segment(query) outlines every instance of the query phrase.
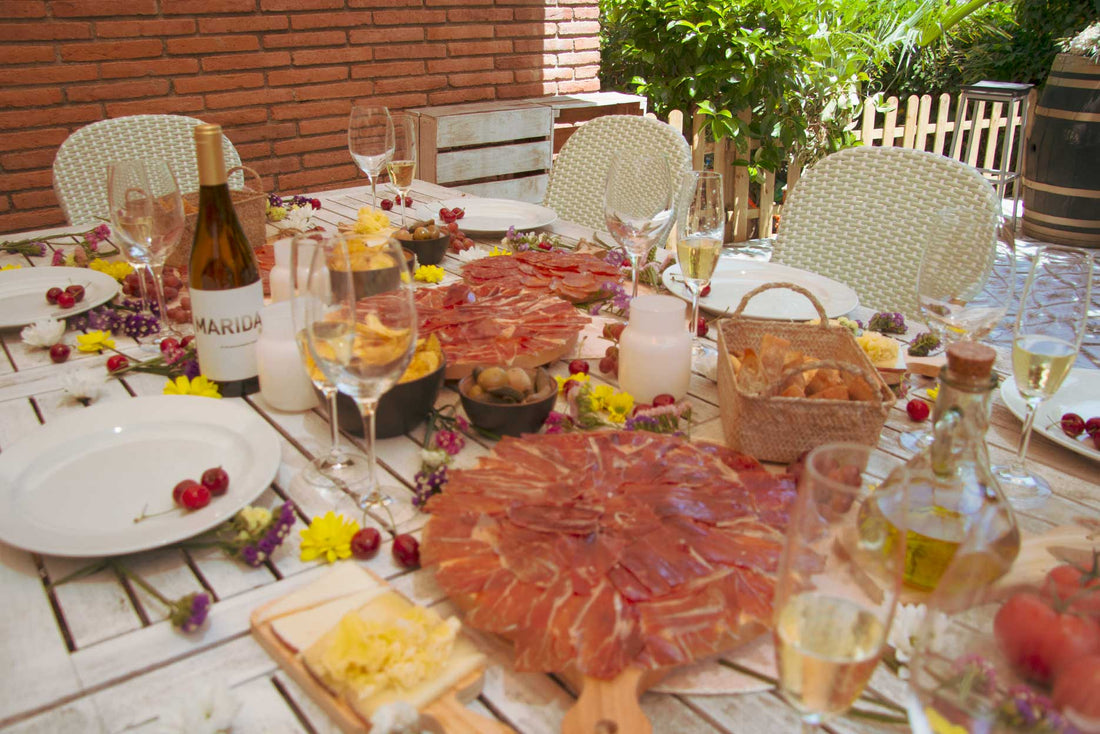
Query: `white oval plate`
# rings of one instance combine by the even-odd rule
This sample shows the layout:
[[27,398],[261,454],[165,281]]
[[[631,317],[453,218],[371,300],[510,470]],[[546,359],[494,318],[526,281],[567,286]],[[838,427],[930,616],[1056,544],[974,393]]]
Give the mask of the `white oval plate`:
[[[1064,433],[1060,426],[1061,415],[1070,412],[1076,413],[1086,420],[1091,417],[1100,415],[1100,370],[1084,368],[1074,368],[1070,372],[1057,393],[1038,407],[1033,430],[1042,434],[1049,439],[1095,461],[1100,461],[1100,451],[1094,448],[1089,437],[1083,435],[1075,439]],[[1001,399],[1015,416],[1023,421],[1026,414],[1026,402],[1019,392],[1013,378],[1009,376],[1002,382],[1000,390]]]
[[439,208],[462,208],[465,212],[464,216],[457,221],[459,228],[464,232],[485,234],[506,233],[511,226],[520,232],[550,225],[558,219],[557,214],[551,209],[542,206],[514,200],[470,197],[451,199],[439,202],[433,210],[437,219]]
[[[772,282],[790,282],[806,288],[820,300],[829,319],[843,316],[858,306],[858,297],[853,289],[842,283],[814,273],[775,263],[729,257],[722,257],[711,280],[711,290],[708,296],[699,299],[701,309],[715,315],[732,315],[745,294],[761,285]],[[818,314],[811,303],[801,295],[788,290],[777,289],[760,294],[750,301],[744,312],[745,316],[764,319],[805,321],[818,318]],[[670,292],[690,303],[691,295],[683,281],[679,263],[663,271],[662,282]]]
[[[276,431],[250,408],[227,400],[188,396],[155,396],[109,402],[71,412],[43,426],[0,454],[0,540],[28,551],[70,557],[112,556],[155,548],[199,534],[227,520],[263,492],[272,482],[280,462],[280,448]],[[231,478],[228,491],[197,512],[176,508],[171,495],[174,485],[187,477],[198,481],[204,469],[222,466]],[[170,512],[137,523],[133,522],[142,513]]]
[[[59,320],[83,313],[112,299],[119,292],[119,283],[112,277],[96,270],[57,266],[29,267],[0,271],[0,329],[24,326],[39,320],[50,318]],[[85,287],[85,299],[66,310],[45,300],[46,291],[55,286],[63,288],[76,283]]]

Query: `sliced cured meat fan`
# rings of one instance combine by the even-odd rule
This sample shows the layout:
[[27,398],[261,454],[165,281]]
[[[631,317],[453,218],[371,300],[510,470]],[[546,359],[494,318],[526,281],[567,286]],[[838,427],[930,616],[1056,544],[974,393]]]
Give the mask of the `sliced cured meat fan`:
[[550,252],[531,250],[508,256],[487,257],[465,264],[462,269],[463,280],[474,286],[491,285],[522,288],[535,292],[558,296],[573,303],[580,303],[593,300],[605,292],[604,285],[609,282],[618,283],[622,276],[620,269],[589,253],[565,252]]
[[774,580],[796,484],[789,475],[768,473],[756,460],[716,445],[642,432],[593,432],[504,438],[475,468],[453,472],[444,493],[431,498],[427,508],[431,515],[422,535],[421,562],[433,566],[442,589],[468,610],[467,623],[514,640],[518,670],[559,671],[570,663],[589,676],[610,680],[630,664],[646,669],[684,664],[723,650],[746,623],[770,624]]

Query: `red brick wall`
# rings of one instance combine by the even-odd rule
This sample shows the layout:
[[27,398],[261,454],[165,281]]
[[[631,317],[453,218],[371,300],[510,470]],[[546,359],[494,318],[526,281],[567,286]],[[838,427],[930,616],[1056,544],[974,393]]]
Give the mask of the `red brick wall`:
[[51,165],[58,147],[74,129],[98,120],[139,113],[181,113],[223,125],[245,163],[262,173],[268,190],[293,193],[364,183],[346,149],[346,118],[353,101],[366,100],[398,108],[598,91],[598,0],[0,0],[0,234],[65,223],[52,189]]

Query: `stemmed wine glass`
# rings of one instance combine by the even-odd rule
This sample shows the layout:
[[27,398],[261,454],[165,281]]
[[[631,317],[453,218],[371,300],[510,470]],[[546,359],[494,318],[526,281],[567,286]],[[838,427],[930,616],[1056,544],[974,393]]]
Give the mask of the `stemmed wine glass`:
[[1014,331],[1012,357],[1015,384],[1026,403],[1026,414],[1016,457],[1010,465],[992,467],[1013,508],[1024,509],[1039,506],[1050,494],[1050,484],[1026,468],[1026,455],[1036,414],[1040,404],[1057,392],[1076,359],[1087,326],[1092,284],[1092,257],[1090,251],[1069,247],[1045,246],[1037,249],[1022,294]]
[[901,586],[905,555],[905,518],[907,514],[907,484],[902,467],[894,471],[890,485],[877,486],[866,473],[874,449],[863,445],[838,443],[819,446],[807,456],[799,482],[799,494],[791,514],[775,595],[774,637],[780,693],[800,714],[804,732],[811,732],[824,722],[846,711],[857,700],[881,657]]
[[372,191],[372,204],[377,210],[378,206],[376,187],[378,177],[394,154],[394,126],[388,107],[382,106],[354,105],[350,113],[348,127],[348,145],[350,153],[358,166],[367,176],[370,182]]
[[[980,247],[972,246],[981,230],[997,231],[993,221],[984,221],[972,212],[949,208],[938,212],[932,236],[923,249],[917,280],[918,307],[930,330],[945,345],[959,341],[977,341],[987,336],[1003,319],[1013,299],[1016,279],[1016,259],[1013,239],[1000,240],[995,236]],[[931,445],[932,431],[926,428],[903,432],[899,438],[901,445],[912,452]]]
[[169,164],[161,159],[132,159],[112,162],[108,166],[108,198],[113,229],[124,243],[123,251],[127,259],[139,269],[140,281],[144,285],[146,267],[152,272],[157,315],[160,326],[154,336],[154,342],[159,341],[166,323],[169,333],[180,334],[168,321],[162,282],[163,269],[169,252],[176,246],[183,232],[184,216],[182,200],[176,178]]
[[722,174],[711,171],[690,171],[683,175],[680,190],[681,199],[677,208],[677,259],[686,285],[692,296],[692,306],[689,330],[693,339],[693,353],[698,356],[704,350],[698,339],[699,300],[701,291],[708,285],[716,267],[723,247],[725,220]]
[[318,366],[307,337],[307,315],[308,295],[306,278],[299,278],[300,267],[308,268],[318,245],[322,244],[332,235],[322,232],[311,232],[294,236],[291,247],[291,268],[292,315],[299,351],[311,380],[327,400],[330,426],[330,440],[328,452],[315,458],[303,469],[302,476],[307,483],[315,487],[332,488],[339,482],[350,487],[366,480],[369,473],[369,461],[362,453],[341,447],[339,439],[339,422],[337,418],[338,388]]
[[637,296],[639,275],[639,260],[644,261],[652,247],[663,237],[671,225],[674,208],[674,191],[667,157],[663,155],[623,150],[614,155],[605,184],[604,215],[609,233],[626,251],[632,266],[632,298]]
[[416,173],[417,157],[417,118],[406,114],[393,115],[394,143],[392,158],[386,164],[391,184],[397,189],[401,199],[401,226],[406,227],[406,210],[405,201]]
[[395,239],[371,246],[355,235],[334,235],[316,243],[308,278],[305,328],[310,354],[329,380],[356,401],[363,421],[367,468],[366,479],[348,487],[364,511],[384,509],[394,527],[412,517],[414,511],[409,501],[400,502],[380,489],[377,477],[375,443],[375,414],[380,398],[403,374],[415,349],[417,325],[412,282],[400,246]]

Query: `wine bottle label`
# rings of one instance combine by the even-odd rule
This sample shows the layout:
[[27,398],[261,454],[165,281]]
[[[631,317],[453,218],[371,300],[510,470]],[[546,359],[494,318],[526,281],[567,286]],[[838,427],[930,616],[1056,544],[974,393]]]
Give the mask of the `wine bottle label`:
[[217,381],[235,381],[254,377],[258,374],[255,345],[259,337],[261,321],[260,313],[263,306],[263,283],[258,280],[254,283],[238,288],[223,290],[207,290],[191,289],[192,317],[201,373],[209,379]]

